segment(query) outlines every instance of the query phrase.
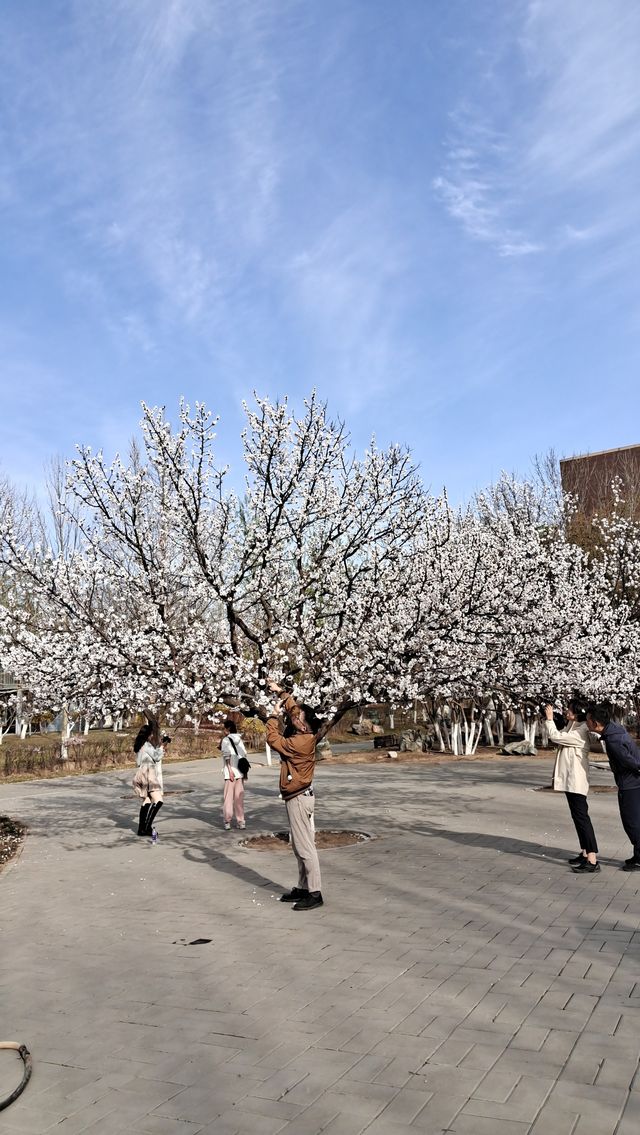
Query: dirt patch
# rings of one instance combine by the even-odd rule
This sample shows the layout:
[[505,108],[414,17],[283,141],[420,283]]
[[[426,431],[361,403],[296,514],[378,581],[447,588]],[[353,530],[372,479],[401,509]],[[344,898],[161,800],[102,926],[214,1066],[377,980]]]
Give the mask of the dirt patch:
[[[369,834],[350,830],[318,830],[315,834],[316,847],[320,850],[324,850],[358,844],[368,841],[372,838]],[[241,841],[241,846],[258,851],[274,851],[289,850],[289,832],[276,832],[248,838]]]
[[0,869],[14,857],[18,852],[24,839],[27,830],[21,825],[8,817],[0,816]]

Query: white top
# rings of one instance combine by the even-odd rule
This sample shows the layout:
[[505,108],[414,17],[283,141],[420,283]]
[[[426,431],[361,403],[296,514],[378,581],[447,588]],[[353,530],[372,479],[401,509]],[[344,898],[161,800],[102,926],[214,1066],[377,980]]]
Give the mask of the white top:
[[241,737],[237,732],[229,735],[225,735],[222,740],[221,747],[223,763],[223,775],[225,780],[231,779],[230,767],[235,773],[235,778],[241,776],[238,767],[238,762],[240,757],[248,757]]
[[557,746],[556,760],[553,772],[553,790],[577,793],[587,795],[589,788],[589,756],[591,745],[590,732],[585,722],[572,721],[559,732],[552,720],[547,720],[546,724],[550,740]]
[[145,763],[152,764],[161,789],[163,789],[163,782],[162,761],[164,754],[164,750],[162,746],[156,748],[147,740],[137,754],[136,757],[138,767]]

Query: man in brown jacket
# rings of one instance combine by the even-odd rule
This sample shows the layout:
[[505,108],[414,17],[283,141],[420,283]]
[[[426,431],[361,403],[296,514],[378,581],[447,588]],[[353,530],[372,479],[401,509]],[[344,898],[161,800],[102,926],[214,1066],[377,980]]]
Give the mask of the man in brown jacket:
[[280,901],[294,903],[293,910],[308,910],[323,905],[319,860],[315,844],[313,775],[315,766],[315,753],[319,724],[310,708],[300,706],[276,682],[269,682],[269,688],[279,696],[278,710],[286,712],[288,724],[284,734],[280,731],[278,713],[271,715],[267,720],[267,744],[280,755],[280,792],[285,802],[290,829],[291,844],[298,863],[299,885],[281,896]]

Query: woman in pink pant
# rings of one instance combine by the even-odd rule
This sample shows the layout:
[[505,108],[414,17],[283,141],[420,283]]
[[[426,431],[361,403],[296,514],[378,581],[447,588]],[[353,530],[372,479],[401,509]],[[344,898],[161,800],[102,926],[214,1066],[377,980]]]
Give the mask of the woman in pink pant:
[[230,719],[226,719],[223,724],[224,733],[221,743],[223,766],[224,787],[223,810],[223,821],[225,830],[229,830],[234,815],[238,829],[245,829],[244,800],[244,782],[249,765],[245,748],[241,736],[236,730],[236,723]]

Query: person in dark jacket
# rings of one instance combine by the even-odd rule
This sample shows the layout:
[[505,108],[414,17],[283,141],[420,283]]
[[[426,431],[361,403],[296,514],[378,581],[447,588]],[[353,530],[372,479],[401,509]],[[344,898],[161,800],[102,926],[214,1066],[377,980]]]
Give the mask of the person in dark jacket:
[[599,735],[604,742],[607,755],[618,789],[618,799],[622,825],[633,846],[633,855],[623,865],[623,870],[628,871],[640,870],[640,750],[623,726],[611,720],[610,711],[606,705],[591,704],[587,710],[587,724],[590,730]]

